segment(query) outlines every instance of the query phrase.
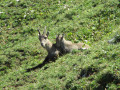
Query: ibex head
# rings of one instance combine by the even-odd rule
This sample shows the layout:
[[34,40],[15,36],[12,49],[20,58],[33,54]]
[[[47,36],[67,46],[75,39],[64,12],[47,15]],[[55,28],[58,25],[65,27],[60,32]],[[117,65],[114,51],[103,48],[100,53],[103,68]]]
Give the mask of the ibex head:
[[49,32],[46,33],[46,26],[45,29],[43,32],[43,34],[41,34],[39,28],[38,30],[39,34],[38,34],[40,42],[42,47],[46,48],[47,43],[49,42],[48,38]]
[[62,35],[58,34],[56,37],[56,45],[57,47],[61,47],[64,36],[64,34]]

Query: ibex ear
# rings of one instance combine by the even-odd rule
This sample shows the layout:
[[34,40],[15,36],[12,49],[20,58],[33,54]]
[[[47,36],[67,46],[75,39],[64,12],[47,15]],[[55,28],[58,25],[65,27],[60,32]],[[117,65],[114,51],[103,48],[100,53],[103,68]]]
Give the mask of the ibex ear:
[[49,30],[47,33],[47,38],[49,34]]
[[41,36],[40,30],[38,29],[39,34],[37,35]]

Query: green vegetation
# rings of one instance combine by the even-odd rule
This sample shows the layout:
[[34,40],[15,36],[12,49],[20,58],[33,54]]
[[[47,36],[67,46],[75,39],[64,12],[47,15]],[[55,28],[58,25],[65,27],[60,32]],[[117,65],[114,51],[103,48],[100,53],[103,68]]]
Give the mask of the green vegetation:
[[[1,0],[0,3],[0,89],[10,90],[14,90],[18,89],[23,90],[31,90],[36,89],[34,90],[46,89],[44,90],[62,89],[66,90],[67,89],[77,90],[84,89],[89,89],[93,90],[100,89],[100,90],[104,89],[113,90],[120,89],[120,43],[114,44],[109,44],[108,40],[112,39],[116,34],[120,33],[120,2],[117,0]],[[47,54],[46,50],[42,48],[38,39],[38,34],[37,30],[40,26],[40,30],[43,31],[45,26],[47,26],[47,29],[50,33],[49,38],[53,43],[55,38],[56,34],[61,33],[65,33],[65,38],[74,42],[83,42],[88,44],[92,47],[88,50],[74,51],[71,53],[58,58],[55,62],[48,63],[41,68],[39,68],[30,72],[26,72],[26,69],[34,67],[43,62]]]

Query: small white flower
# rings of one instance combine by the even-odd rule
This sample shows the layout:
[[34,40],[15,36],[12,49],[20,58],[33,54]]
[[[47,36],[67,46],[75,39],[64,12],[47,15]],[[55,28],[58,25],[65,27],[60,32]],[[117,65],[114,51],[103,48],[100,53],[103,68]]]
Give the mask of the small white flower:
[[86,48],[82,48],[82,50],[88,49]]
[[35,10],[31,10],[32,14],[34,11]]
[[83,40],[87,43],[89,41],[85,40]]
[[0,12],[0,14],[1,14],[5,12]]
[[64,5],[64,8],[67,8],[68,6],[69,5]]
[[72,68],[75,70],[77,68]]
[[62,2],[58,1],[59,4]]
[[26,15],[26,13],[24,16],[25,19]]
[[18,2],[21,0],[16,0]]
[[64,8],[66,8],[66,5],[64,5]]
[[107,51],[103,50],[101,50],[105,53],[107,53]]

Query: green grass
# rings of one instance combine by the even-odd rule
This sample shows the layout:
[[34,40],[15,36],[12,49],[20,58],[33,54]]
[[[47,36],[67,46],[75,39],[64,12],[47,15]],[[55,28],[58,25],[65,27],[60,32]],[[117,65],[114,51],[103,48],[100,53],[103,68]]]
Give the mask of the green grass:
[[[90,89],[94,90],[99,89],[104,89],[113,90],[120,89],[120,43],[114,44],[109,44],[108,41],[115,36],[119,32],[120,26],[120,15],[119,0],[96,0],[98,1],[90,0],[66,0],[62,1],[56,0],[26,0],[28,1],[21,0],[17,2],[16,0],[2,0],[0,3],[0,63],[0,89],[14,90],[18,89],[22,90],[43,89],[47,90],[48,89],[52,90],[55,89],[70,89],[74,90],[79,89],[77,90],[84,89]],[[84,50],[76,51],[76,50],[69,54],[60,57],[54,62],[49,63],[45,65],[41,68],[39,68],[30,72],[26,72],[26,69],[34,67],[43,62],[47,54],[46,50],[42,48],[38,39],[38,34],[37,30],[39,27],[42,32],[47,25],[47,29],[50,33],[49,38],[52,42],[56,42],[55,41],[56,34],[61,33],[65,33],[65,38],[74,42],[83,42],[88,44],[92,47],[88,50]]]

